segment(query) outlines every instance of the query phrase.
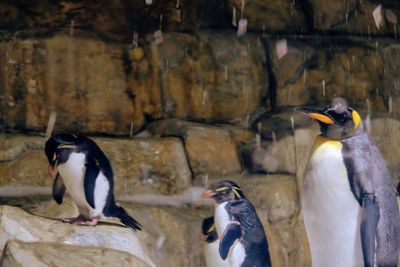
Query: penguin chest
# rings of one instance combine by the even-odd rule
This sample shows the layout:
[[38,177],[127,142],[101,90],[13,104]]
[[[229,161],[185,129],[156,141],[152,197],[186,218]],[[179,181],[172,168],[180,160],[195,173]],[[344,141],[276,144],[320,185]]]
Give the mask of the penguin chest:
[[[226,207],[227,202],[223,203],[217,204],[215,209],[215,213],[214,217],[216,229],[219,236],[222,237],[228,225],[234,222],[230,214],[227,212]],[[240,267],[244,261],[246,256],[244,247],[237,239],[230,249],[228,255],[227,259],[229,262],[231,267]]]
[[327,141],[314,148],[305,173],[302,195],[302,210],[308,238],[311,250],[313,266],[342,266],[344,267],[363,266],[363,262],[360,235],[361,207],[352,193],[348,178],[347,171],[343,160],[341,143],[337,141]]
[[215,217],[214,215],[215,224],[217,231],[219,237],[221,237],[223,234],[227,226],[231,223],[232,223],[232,219],[228,212],[227,213],[226,206],[227,202],[223,202],[225,203],[218,204],[216,205],[215,210]]
[[231,267],[231,266],[228,260],[222,260],[219,253],[219,239],[217,239],[217,240],[211,243],[209,243],[205,242],[203,249],[207,267]]
[[236,240],[234,244],[232,246],[230,250],[227,258],[229,261],[231,265],[231,267],[241,267],[243,262],[245,261],[246,255],[245,249],[242,243],[237,240]]
[[89,204],[86,199],[84,187],[84,183],[86,167],[85,166],[86,159],[86,155],[82,153],[78,153],[72,152],[65,163],[58,165],[58,170],[63,180],[67,190],[71,197],[78,207],[80,214],[87,218],[97,217],[102,215],[108,193],[109,187],[108,181],[101,171],[96,178],[95,188],[93,193],[94,195],[95,208],[93,209]]

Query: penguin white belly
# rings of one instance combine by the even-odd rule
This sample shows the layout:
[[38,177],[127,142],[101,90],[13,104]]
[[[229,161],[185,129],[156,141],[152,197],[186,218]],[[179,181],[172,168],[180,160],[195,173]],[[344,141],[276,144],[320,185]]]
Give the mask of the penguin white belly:
[[[222,237],[224,233],[227,226],[233,222],[234,222],[230,217],[225,207],[227,203],[228,202],[225,202],[220,204],[216,204],[214,217],[216,229],[217,229],[218,236]],[[245,252],[244,248],[242,244],[236,240],[229,251],[227,258],[229,262],[231,267],[240,267],[243,262],[245,258]]]
[[214,242],[210,243],[204,242],[205,243],[203,247],[204,254],[207,267],[231,267],[230,263],[226,260],[222,260],[219,253],[219,239],[218,239]]
[[64,163],[58,165],[58,170],[63,180],[67,190],[71,197],[77,205],[79,209],[80,214],[87,218],[92,218],[102,216],[107,196],[109,189],[109,183],[105,176],[100,172],[96,179],[95,187],[94,192],[94,197],[95,209],[92,208],[87,201],[84,190],[84,180],[86,168],[85,166],[86,158],[86,154],[80,153],[72,152],[69,156],[68,160]]
[[244,261],[246,256],[245,250],[242,244],[237,239],[230,250],[227,258],[229,261],[231,265],[231,267],[240,267]]
[[303,187],[302,198],[302,209],[303,215],[312,255],[312,265],[315,267],[353,267],[364,266],[362,254],[360,231],[361,212],[361,208],[351,190],[341,152],[342,146],[340,142],[334,141],[328,141],[317,147],[311,157],[306,170]]
[[215,209],[215,213],[214,218],[215,224],[217,231],[219,237],[221,237],[223,234],[226,228],[232,221],[225,207],[227,203],[228,202],[223,202],[225,203],[217,204],[216,203]]

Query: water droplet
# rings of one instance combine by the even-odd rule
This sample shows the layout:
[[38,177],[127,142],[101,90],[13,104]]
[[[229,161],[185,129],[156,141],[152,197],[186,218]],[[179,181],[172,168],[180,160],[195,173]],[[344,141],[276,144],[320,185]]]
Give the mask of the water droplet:
[[391,95],[388,100],[388,114],[391,114],[393,111],[393,99]]
[[256,146],[257,150],[260,150],[261,146],[261,138],[260,134],[256,134]]
[[292,115],[290,118],[292,130],[294,132],[295,131],[295,127],[294,118]]

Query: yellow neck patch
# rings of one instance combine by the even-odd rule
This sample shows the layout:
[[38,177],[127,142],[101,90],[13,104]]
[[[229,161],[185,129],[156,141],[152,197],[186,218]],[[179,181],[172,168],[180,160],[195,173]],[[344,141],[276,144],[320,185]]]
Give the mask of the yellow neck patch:
[[361,122],[361,118],[359,114],[354,109],[352,112],[353,121],[355,125],[355,129],[357,129],[359,126]]
[[320,147],[325,146],[329,146],[336,149],[341,149],[342,147],[342,145],[340,141],[331,139],[320,135],[316,138],[312,147],[311,154],[312,156]]

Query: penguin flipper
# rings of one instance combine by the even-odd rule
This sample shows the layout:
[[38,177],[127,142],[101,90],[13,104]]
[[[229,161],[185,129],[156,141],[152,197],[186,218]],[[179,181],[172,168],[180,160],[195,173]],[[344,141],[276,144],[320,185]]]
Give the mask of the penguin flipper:
[[89,157],[88,156],[86,164],[86,168],[84,180],[84,190],[86,199],[89,205],[94,209],[95,209],[94,193],[96,183],[96,179],[100,171],[99,167],[97,165],[95,160]]
[[379,208],[377,203],[376,203],[374,194],[370,193],[362,193],[362,219],[360,227],[363,256],[365,266],[374,266],[376,248],[375,239],[377,226],[379,219]]
[[226,228],[223,235],[220,241],[219,250],[219,254],[224,261],[227,257],[230,249],[233,244],[234,244],[235,240],[241,237],[241,228],[240,224],[232,223],[226,227]]
[[58,204],[62,204],[64,195],[66,190],[63,180],[60,174],[58,172],[53,183],[52,194],[54,199]]
[[212,215],[211,217],[205,218],[202,223],[202,232],[203,234],[207,234],[211,227],[212,228],[214,225],[214,218]]

